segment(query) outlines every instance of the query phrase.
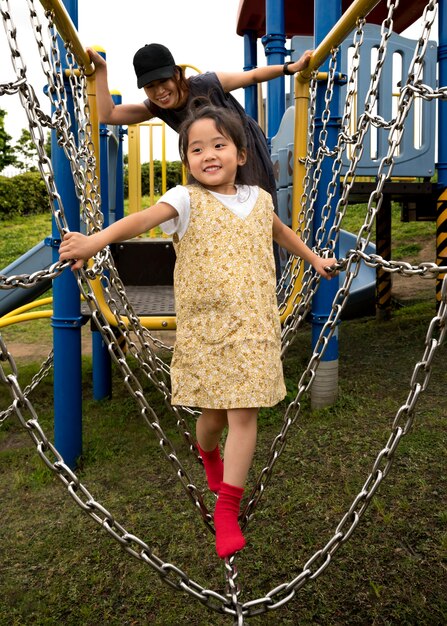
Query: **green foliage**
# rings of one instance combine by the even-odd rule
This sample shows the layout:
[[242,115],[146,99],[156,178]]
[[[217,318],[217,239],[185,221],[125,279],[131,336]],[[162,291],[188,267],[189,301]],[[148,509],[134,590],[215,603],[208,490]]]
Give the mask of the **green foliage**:
[[40,173],[29,171],[10,178],[0,176],[0,220],[15,215],[29,215],[33,214],[46,213],[50,211],[50,203],[45,185]]
[[[181,183],[182,179],[182,165],[180,161],[171,161],[166,163],[166,180],[167,190]],[[150,195],[150,164],[147,162],[141,165],[141,183],[142,195]],[[162,162],[159,160],[154,160],[154,195],[162,195]],[[128,170],[127,161],[125,158],[124,173],[124,196],[128,198]]]
[[12,138],[6,131],[4,125],[4,119],[7,114],[6,110],[0,109],[0,172],[9,165],[14,165],[16,162],[16,158],[13,147],[10,142]]
[[48,133],[46,138],[45,145],[45,152],[48,158],[51,159],[51,133]]
[[26,129],[22,129],[20,138],[16,144],[15,149],[17,154],[16,165],[19,169],[26,171],[37,171],[36,165],[38,157],[38,151],[31,137],[30,131]]

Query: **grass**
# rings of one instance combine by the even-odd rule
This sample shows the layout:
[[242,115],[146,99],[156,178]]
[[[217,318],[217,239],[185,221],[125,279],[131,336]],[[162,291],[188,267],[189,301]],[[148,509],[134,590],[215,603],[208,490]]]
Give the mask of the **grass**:
[[[340,396],[333,407],[311,412],[307,397],[247,534],[249,546],[237,559],[243,601],[264,596],[268,590],[297,576],[308,559],[331,538],[338,523],[370,473],[374,459],[387,442],[395,413],[407,396],[413,364],[423,350],[426,327],[432,315],[430,304],[424,303],[398,310],[387,325],[365,317],[343,324],[340,334]],[[11,417],[0,431],[0,496],[2,504],[0,624],[142,624],[225,624],[230,619],[208,611],[192,598],[169,589],[150,568],[131,558],[80,510],[38,456],[27,434]],[[249,621],[255,624],[445,624],[447,616],[446,571],[447,563],[446,438],[445,417],[447,408],[443,356],[434,361],[430,386],[420,400],[414,426],[397,450],[393,467],[351,539],[339,550],[328,570],[281,609]],[[200,585],[224,592],[224,572],[214,553],[212,538],[205,530],[161,452],[156,435],[147,428],[118,373],[114,371],[114,398],[109,402],[94,402],[91,393],[91,361],[84,357],[84,453],[78,476],[90,492],[128,531],[142,538],[162,560],[172,562]],[[145,390],[180,458],[211,505],[200,469],[193,463],[171,417],[153,390]],[[264,465],[270,445],[281,428],[284,406],[261,414],[259,440],[250,485]],[[290,394],[310,354],[309,328],[303,329],[284,366]],[[44,430],[52,439],[52,379],[45,381],[32,399]],[[20,374],[25,385],[37,367],[26,364]],[[2,387],[2,407],[8,402]]]
[[26,217],[17,216],[7,219],[0,220],[0,226],[2,233],[0,240],[0,268],[5,268],[15,260],[45,238],[51,234],[51,216],[48,214],[40,214]]
[[[436,227],[435,223],[430,221],[410,222],[402,222],[400,204],[396,202],[392,202],[391,210],[392,230],[392,238],[391,255],[393,260],[405,260],[412,263],[426,243],[435,241],[436,231]],[[363,223],[365,215],[366,209],[365,205],[349,205],[342,224],[343,229],[354,233],[358,232]],[[371,241],[375,243],[375,229],[373,227]],[[436,248],[433,243],[433,250]]]
[[[242,602],[264,596],[270,590],[297,577],[312,554],[325,546],[371,472],[377,454],[387,446],[397,409],[407,400],[414,364],[423,357],[428,325],[435,312],[432,300],[417,300],[397,310],[386,324],[368,316],[341,323],[339,331],[339,398],[333,406],[314,411],[307,396],[248,530],[248,546],[237,558]],[[132,558],[80,509],[36,453],[35,446],[14,416],[0,427],[0,495],[2,518],[0,529],[0,626],[156,625],[215,626],[232,623],[232,619],[206,609],[193,597],[170,589],[149,566]],[[414,424],[396,449],[392,467],[350,539],[336,552],[326,572],[304,586],[282,607],[248,621],[260,625],[409,625],[444,626],[447,622],[447,459],[445,345],[432,362],[430,383],[417,402]],[[92,400],[92,359],[83,357],[83,454],[77,474],[97,502],[106,508],[125,529],[143,539],[162,561],[173,563],[201,586],[225,593],[224,569],[214,553],[213,540],[189,501],[159,445],[159,436],[147,427],[116,368],[113,372],[113,399],[101,402]],[[145,391],[179,457],[211,508],[213,500],[206,490],[202,470],[193,461],[171,415],[152,386],[145,384]],[[282,427],[285,404],[260,413],[259,439],[249,486],[265,465],[272,443]],[[283,364],[290,399],[296,392],[297,382],[311,355],[311,328],[305,324]],[[52,440],[52,377],[43,381],[31,399],[44,432]],[[19,377],[23,388],[37,370],[38,363],[22,363]],[[10,403],[5,384],[0,387],[0,408]],[[407,420],[405,411],[398,423],[405,427]],[[387,459],[378,464],[383,471]]]

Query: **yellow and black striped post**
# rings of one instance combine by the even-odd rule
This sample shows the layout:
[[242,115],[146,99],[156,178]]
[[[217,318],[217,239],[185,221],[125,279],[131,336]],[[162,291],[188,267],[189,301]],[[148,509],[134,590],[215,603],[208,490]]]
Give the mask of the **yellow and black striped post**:
[[[388,262],[391,258],[391,197],[384,195],[376,217],[376,253]],[[388,320],[391,316],[392,288],[392,283],[391,274],[379,266],[376,271],[376,319],[381,320]]]
[[[438,266],[447,266],[447,188],[445,188],[440,195],[437,202],[436,235],[436,262]],[[436,283],[436,306],[439,306],[441,299],[441,293],[442,283],[445,273],[441,273],[437,276]]]

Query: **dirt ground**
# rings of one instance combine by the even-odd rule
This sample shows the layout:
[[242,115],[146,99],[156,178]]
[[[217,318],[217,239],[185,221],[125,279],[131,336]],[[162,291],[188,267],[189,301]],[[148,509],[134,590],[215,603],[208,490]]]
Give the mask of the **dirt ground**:
[[[39,362],[46,358],[52,347],[51,342],[22,343],[14,341],[12,342],[7,342],[7,348],[17,362],[26,360],[32,362]],[[82,328],[81,334],[82,352],[85,355],[91,355],[92,351],[92,339],[89,325],[88,324]],[[171,331],[161,332],[157,331],[152,334],[166,345],[173,345],[175,337],[175,332]]]

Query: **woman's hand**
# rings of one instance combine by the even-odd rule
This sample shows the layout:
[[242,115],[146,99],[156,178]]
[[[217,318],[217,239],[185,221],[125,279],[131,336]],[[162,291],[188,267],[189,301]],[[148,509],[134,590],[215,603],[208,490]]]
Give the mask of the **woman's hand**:
[[60,261],[74,260],[75,262],[71,267],[72,271],[82,268],[84,262],[93,256],[98,250],[98,248],[95,243],[95,235],[87,236],[77,232],[67,232],[64,236],[59,248],[59,257]]
[[306,50],[298,60],[288,65],[288,69],[291,73],[295,73],[300,71],[304,69],[308,66],[311,57],[314,51],[312,50]]
[[87,47],[86,50],[87,54],[89,55],[90,59],[95,66],[96,71],[106,71],[107,67],[107,64],[105,60],[97,51],[90,47]]

